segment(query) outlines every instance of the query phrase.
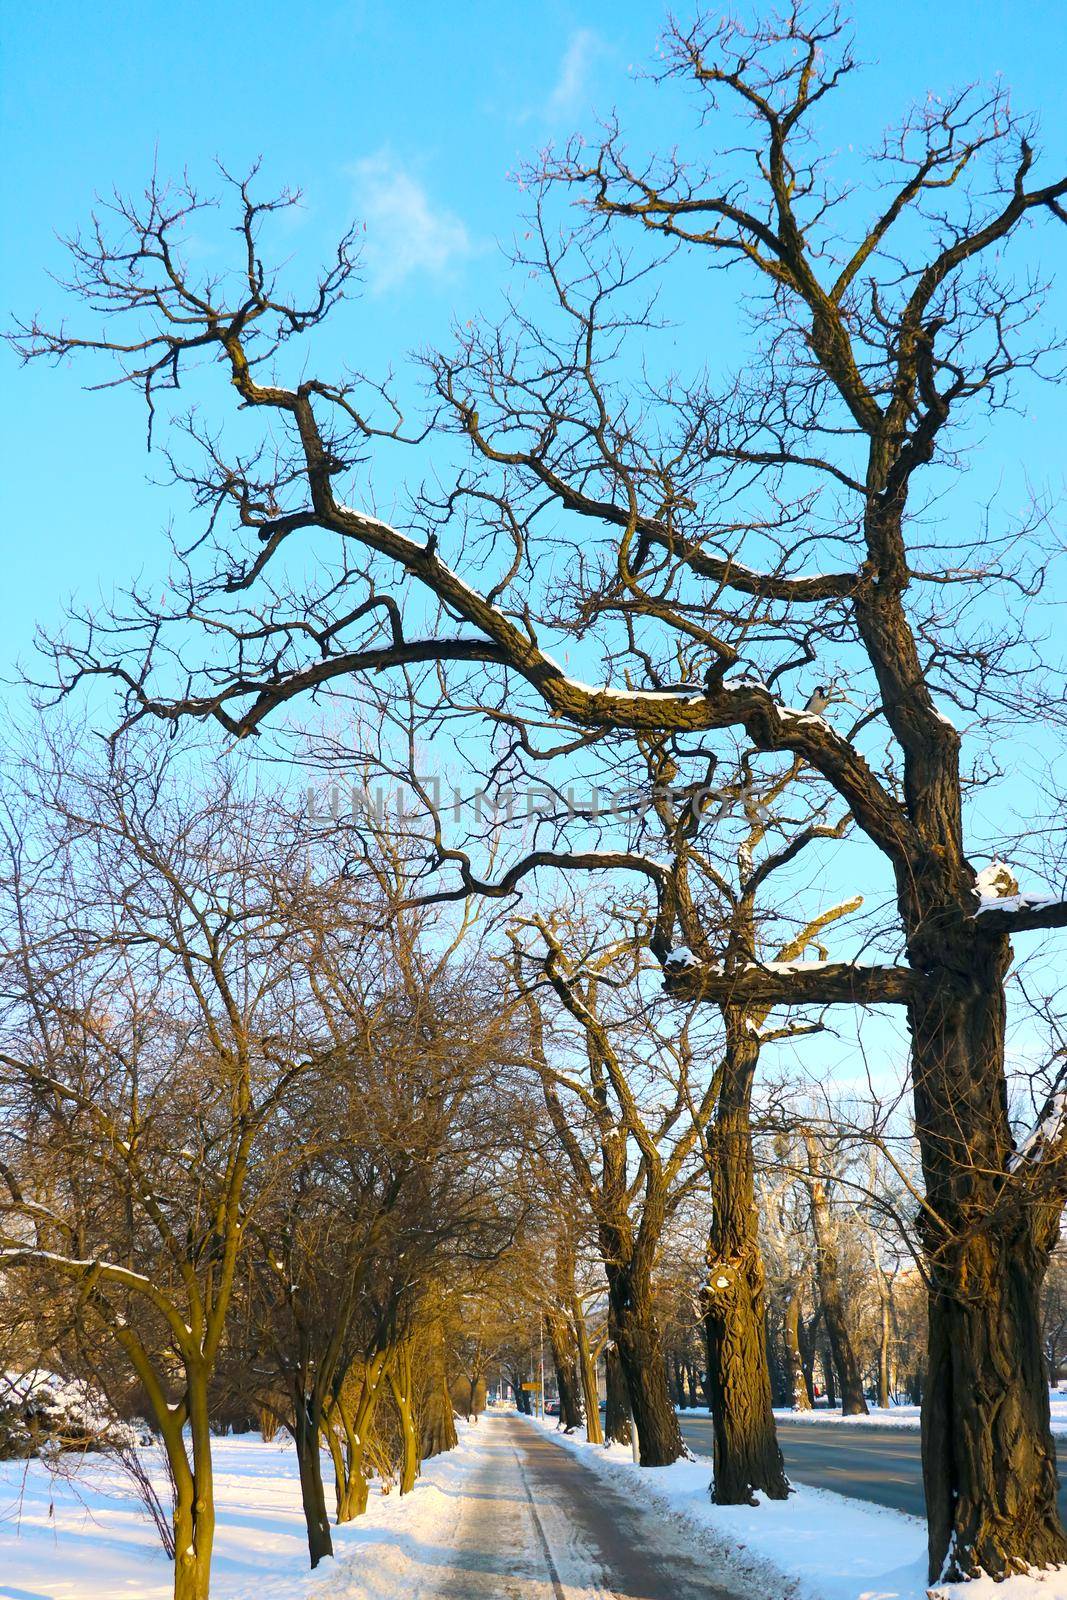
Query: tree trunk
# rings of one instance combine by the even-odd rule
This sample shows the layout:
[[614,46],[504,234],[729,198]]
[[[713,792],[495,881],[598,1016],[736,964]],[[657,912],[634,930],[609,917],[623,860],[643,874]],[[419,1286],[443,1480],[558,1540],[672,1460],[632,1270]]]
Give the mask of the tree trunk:
[[612,1263],[607,1269],[611,1318],[617,1350],[625,1379],[631,1414],[637,1429],[641,1466],[648,1467],[669,1465],[685,1453],[677,1417],[670,1399],[660,1331],[652,1304],[651,1287],[632,1272]]
[[208,1600],[215,1520],[206,1371],[187,1368],[187,1391],[192,1461],[187,1453],[180,1428],[164,1432],[164,1442],[175,1487],[174,1526],[175,1551],[174,1570],[174,1600]]
[[969,1578],[983,1570],[996,1579],[1027,1568],[1067,1563],[1067,1539],[1058,1514],[1056,1458],[1050,1428],[1047,1380],[1040,1339],[1039,1294],[1059,1225],[1060,1204],[1023,1192],[1011,1197],[1011,1138],[1003,1060],[1005,1009],[1003,978],[1012,953],[1007,938],[976,937],[970,917],[954,945],[943,933],[937,948],[952,953],[952,971],[928,972],[921,997],[908,1008],[913,1044],[916,1121],[930,1210],[920,1220],[930,1274],[928,1371],[923,1400],[923,1455],[931,1580]]
[[599,1398],[595,1363],[590,1349],[584,1314],[579,1296],[575,1293],[571,1302],[571,1313],[584,1406],[587,1442],[597,1445],[603,1444],[604,1437],[600,1419]]
[[765,1316],[764,1337],[767,1364],[771,1387],[772,1404],[775,1409],[790,1405],[792,1398],[788,1380],[782,1362],[779,1346],[772,1333],[769,1310]]
[[458,1441],[450,1392],[448,1386],[444,1333],[439,1321],[429,1331],[425,1357],[427,1366],[424,1392],[420,1409],[420,1427],[419,1446],[421,1459],[426,1460],[456,1447]]
[[629,1396],[618,1349],[613,1339],[609,1339],[605,1352],[606,1390],[605,1431],[606,1441],[628,1445],[632,1442],[629,1418]]
[[419,1473],[418,1435],[414,1413],[410,1346],[406,1340],[401,1343],[389,1368],[388,1380],[397,1413],[401,1438],[400,1495],[405,1495],[413,1489]]
[[322,1421],[321,1407],[313,1395],[305,1394],[302,1385],[294,1385],[294,1439],[297,1457],[303,1511],[305,1519],[311,1568],[316,1568],[322,1558],[334,1554],[321,1470],[320,1435]]
[[565,1312],[556,1304],[547,1307],[544,1314],[554,1368],[556,1375],[560,1406],[560,1425],[567,1434],[581,1427],[583,1421],[580,1396],[581,1384],[572,1326]]
[[700,1404],[700,1399],[697,1372],[695,1366],[691,1361],[687,1361],[685,1366],[690,1408],[697,1409]]
[[712,1203],[712,1219],[707,1242],[707,1278],[702,1295],[713,1423],[714,1501],[720,1504],[753,1504],[757,1489],[774,1499],[785,1499],[790,1491],[775,1430],[766,1345],[764,1277],[754,1193],[754,1165],[750,1121],[752,1083],[758,1059],[758,1044],[749,1031],[747,1014],[723,1008],[727,1032],[722,1081],[714,1121],[708,1132],[708,1165]]
[[802,1355],[800,1336],[801,1318],[801,1306],[799,1285],[794,1285],[787,1300],[784,1319],[784,1337],[789,1387],[791,1396],[790,1403],[795,1411],[805,1411],[811,1408],[812,1401]]
[[517,1408],[520,1414],[528,1416],[532,1414],[530,1394],[522,1387],[522,1378],[512,1377],[512,1385],[515,1395]]
[[810,1134],[805,1137],[808,1160],[807,1184],[815,1245],[816,1271],[824,1321],[832,1358],[841,1387],[842,1411],[844,1416],[869,1414],[863,1387],[861,1369],[850,1334],[841,1292],[839,1273],[833,1238],[833,1224],[821,1168],[821,1157],[816,1140]]
[[797,1330],[802,1369],[809,1408],[814,1406],[816,1397],[814,1376],[817,1351],[817,1329],[821,1313],[816,1311],[809,1322],[805,1323],[798,1298],[798,1313]]
[[891,1373],[892,1311],[888,1287],[883,1273],[878,1274],[880,1303],[878,1386],[878,1406],[884,1410],[890,1406]]
[[327,1417],[324,1431],[331,1458],[334,1475],[335,1493],[335,1519],[340,1522],[340,1509],[345,1495],[346,1473],[343,1445],[335,1423],[334,1416]]
[[368,1502],[369,1484],[365,1472],[366,1451],[374,1424],[374,1418],[380,1398],[389,1353],[380,1351],[371,1355],[365,1362],[358,1395],[354,1407],[338,1398],[338,1409],[345,1435],[346,1476],[343,1500],[338,1509],[338,1522],[348,1522],[363,1514]]
[[823,1347],[822,1358],[825,1391],[828,1407],[833,1408],[837,1403],[836,1374],[829,1342]]

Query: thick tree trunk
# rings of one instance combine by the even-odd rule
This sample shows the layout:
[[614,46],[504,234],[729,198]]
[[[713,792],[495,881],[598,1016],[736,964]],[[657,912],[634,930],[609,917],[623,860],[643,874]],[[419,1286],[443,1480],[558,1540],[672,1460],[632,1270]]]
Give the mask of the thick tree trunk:
[[801,1305],[799,1285],[794,1285],[787,1300],[784,1319],[784,1335],[790,1402],[794,1410],[800,1411],[809,1410],[812,1404],[808,1379],[804,1369],[800,1335],[801,1321]]
[[707,1242],[707,1276],[703,1296],[713,1428],[714,1500],[720,1504],[752,1504],[756,1490],[781,1500],[790,1492],[775,1429],[767,1355],[763,1268],[754,1193],[754,1167],[749,1108],[759,1046],[749,1031],[747,1014],[724,1010],[727,1033],[723,1075],[714,1122],[707,1135],[713,1216]]
[[617,1346],[613,1339],[609,1339],[605,1352],[606,1391],[605,1430],[606,1441],[628,1445],[632,1442],[629,1417],[629,1395]]
[[607,1268],[611,1321],[629,1398],[630,1412],[637,1429],[641,1467],[668,1466],[685,1453],[677,1418],[670,1397],[660,1331],[653,1307],[650,1286],[630,1271],[613,1264]]
[[425,1387],[420,1412],[419,1450],[421,1459],[425,1460],[455,1448],[458,1441],[450,1392],[448,1388],[446,1358],[443,1329],[438,1321],[430,1331],[427,1342]]
[[824,1322],[832,1359],[840,1383],[843,1416],[868,1414],[859,1361],[854,1348],[843,1301],[833,1233],[833,1224],[821,1168],[821,1157],[816,1140],[810,1134],[805,1139],[808,1159],[807,1183],[816,1255],[816,1272]]
[[979,1235],[960,1248],[954,1263],[940,1262],[939,1282],[954,1279],[954,1293],[931,1293],[928,1379],[922,1403],[924,1481],[927,1504],[931,1577],[972,1577],[979,1569],[997,1576],[1026,1567],[1067,1562],[1067,1543],[1058,1514],[1056,1457],[1050,1431],[1048,1390],[1038,1334],[1038,1290],[1043,1252],[1024,1240],[1001,1245]]
[[923,1455],[931,1578],[967,1578],[983,1571],[996,1578],[1029,1568],[1067,1562],[1067,1539],[1058,1514],[1056,1457],[1050,1430],[1047,1376],[1041,1350],[1039,1296],[1059,1222],[1059,1200],[1043,1202],[1030,1193],[1011,1194],[1011,1138],[1003,1061],[1005,1001],[1002,980],[1011,956],[1008,941],[972,940],[954,953],[953,972],[927,973],[923,996],[910,1007],[917,1125],[930,1209],[920,1219],[930,1272],[928,1373],[923,1400]]

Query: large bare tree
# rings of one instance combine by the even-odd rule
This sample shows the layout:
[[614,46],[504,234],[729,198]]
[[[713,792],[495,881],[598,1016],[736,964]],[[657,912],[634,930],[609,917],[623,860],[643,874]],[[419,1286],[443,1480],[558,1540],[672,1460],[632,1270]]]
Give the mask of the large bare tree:
[[[645,729],[693,739],[740,726],[757,751],[801,757],[844,802],[893,884],[903,957],[722,971],[707,961],[667,972],[678,997],[768,1006],[877,1004],[904,1008],[912,1038],[915,1116],[927,1191],[921,1219],[930,1279],[930,1372],[924,1400],[924,1461],[932,1575],[967,1576],[1064,1560],[1037,1301],[1067,1186],[1067,1154],[1057,1084],[1021,1160],[1009,1118],[1004,1055],[1006,988],[1014,935],[1067,924],[1067,903],[1018,894],[983,902],[964,830],[966,791],[990,724],[1043,718],[1058,699],[1025,612],[1029,575],[992,531],[938,541],[921,522],[924,478],[943,489],[971,418],[999,405],[1048,352],[1039,284],[1013,274],[1010,262],[1029,226],[1064,222],[1067,177],[1041,177],[1034,134],[998,89],[926,99],[871,157],[881,191],[869,206],[820,151],[819,116],[854,64],[837,16],[796,10],[751,32],[716,18],[669,32],[660,92],[689,87],[711,159],[633,161],[613,128],[598,148],[575,147],[530,176],[542,206],[531,230],[547,307],[525,297],[502,328],[466,327],[457,350],[434,363],[433,382],[468,456],[451,488],[402,528],[369,510],[359,471],[365,451],[404,428],[358,380],[307,377],[291,351],[328,313],[351,278],[351,240],[306,300],[288,301],[260,257],[259,230],[272,208],[236,185],[241,257],[235,277],[200,275],[181,257],[180,232],[201,201],[155,188],[73,243],[73,285],[106,320],[83,335],[29,324],[19,338],[27,357],[101,353],[155,405],[197,359],[215,361],[235,404],[263,420],[262,438],[246,447],[191,423],[198,459],[177,469],[210,517],[218,558],[188,571],[168,620],[143,596],[112,632],[99,624],[56,655],[64,687],[103,671],[125,688],[130,716],[212,717],[234,735],[254,733],[278,707],[331,682],[428,663],[446,709],[479,711],[519,757],[555,726],[554,748],[586,752]],[[649,323],[643,278],[683,262],[726,269],[754,314],[753,345],[737,375],[656,378],[631,353]],[[331,541],[339,563],[322,592],[290,594],[280,553],[314,529]],[[843,663],[860,712],[843,732],[832,715],[832,672]],[[181,657],[194,618],[214,639],[190,688]],[[569,675],[549,646],[571,640],[597,683]],[[546,215],[561,189],[581,206],[562,236]],[[665,896],[656,947],[667,958],[676,909]],[[658,878],[655,865],[622,851],[610,864]],[[964,736],[940,709],[960,705],[971,722]],[[398,601],[413,582],[422,598],[405,620]],[[147,657],[130,657],[135,622],[148,639]],[[628,265],[616,238],[645,253]]]

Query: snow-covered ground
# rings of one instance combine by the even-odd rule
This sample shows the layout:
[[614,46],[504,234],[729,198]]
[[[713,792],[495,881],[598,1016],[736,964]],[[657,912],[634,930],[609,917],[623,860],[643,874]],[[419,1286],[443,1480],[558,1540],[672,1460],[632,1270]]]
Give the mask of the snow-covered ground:
[[[372,1492],[367,1515],[335,1533],[337,1558],[309,1574],[294,1452],[287,1440],[265,1445],[256,1435],[215,1441],[218,1524],[212,1593],[216,1600],[431,1600],[447,1576],[472,1475],[483,1464],[489,1425],[461,1426],[458,1449],[427,1464],[412,1496]],[[537,1426],[626,1495],[729,1554],[734,1570],[751,1574],[754,1595],[787,1592],[798,1600],[926,1600],[924,1524],[908,1516],[802,1485],[787,1502],[739,1508],[714,1507],[708,1495],[709,1463],[686,1461],[653,1472],[635,1468],[628,1450],[595,1448],[556,1433],[550,1420]],[[40,1462],[0,1462],[0,1600],[170,1600],[170,1567],[128,1481],[114,1464],[88,1456],[71,1479],[53,1479]],[[957,1600],[1067,1600],[1067,1569],[999,1585],[985,1582],[936,1592]]]
[[659,1506],[665,1515],[685,1519],[730,1548],[765,1564],[775,1589],[792,1584],[797,1600],[944,1600],[1067,1600],[1067,1567],[1001,1583],[984,1580],[965,1585],[945,1585],[929,1591],[926,1582],[926,1531],[924,1522],[905,1514],[800,1484],[784,1503],[762,1499],[756,1507],[725,1507],[714,1505],[709,1496],[709,1462],[681,1460],[666,1468],[643,1470],[634,1464],[630,1450],[620,1446],[590,1447],[581,1435],[565,1437],[550,1420],[531,1424],[542,1427],[563,1447],[580,1453],[584,1461],[628,1494]]
[[[890,1427],[906,1430],[918,1430],[920,1426],[920,1407],[908,1404],[900,1404],[883,1409],[870,1404],[869,1415],[842,1417],[840,1408],[817,1405],[812,1409],[798,1412],[788,1408],[775,1409],[774,1414],[777,1424],[842,1424],[860,1427],[867,1426]],[[1054,1437],[1067,1439],[1067,1393],[1057,1390],[1050,1393],[1051,1424]],[[677,1409],[679,1416],[695,1413],[702,1416],[707,1414],[703,1407],[682,1408]]]
[[[212,1583],[213,1600],[395,1600],[416,1600],[435,1591],[437,1578],[447,1566],[449,1546],[461,1503],[462,1483],[477,1457],[477,1430],[462,1425],[458,1450],[426,1463],[414,1493],[406,1498],[373,1490],[366,1515],[347,1527],[333,1530],[337,1558],[310,1574],[294,1450],[288,1440],[265,1444],[255,1435],[216,1440],[214,1450],[218,1522]],[[170,1600],[172,1569],[123,1472],[98,1458],[86,1457],[71,1482],[52,1479],[40,1462],[0,1462],[0,1600]],[[412,1583],[412,1575],[422,1573],[426,1583]],[[160,1462],[157,1489],[165,1489]]]
[[[871,1406],[869,1416],[842,1418],[840,1408],[817,1407],[807,1412],[795,1412],[791,1410],[775,1410],[775,1417],[780,1422],[843,1422],[851,1426],[875,1425],[917,1430],[920,1425],[920,1407],[904,1404],[884,1409]],[[1057,1390],[1050,1392],[1050,1408],[1052,1432],[1056,1438],[1067,1438],[1067,1393]]]

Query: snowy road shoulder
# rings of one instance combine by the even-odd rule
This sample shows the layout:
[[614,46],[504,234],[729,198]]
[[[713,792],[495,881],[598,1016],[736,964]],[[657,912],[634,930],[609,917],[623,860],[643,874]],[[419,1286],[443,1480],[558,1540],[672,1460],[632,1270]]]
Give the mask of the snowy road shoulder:
[[699,1529],[756,1576],[761,1565],[769,1588],[788,1591],[800,1600],[925,1600],[929,1594],[943,1600],[1067,1600],[1067,1568],[997,1584],[984,1580],[964,1586],[947,1585],[929,1591],[926,1582],[926,1527],[918,1518],[801,1484],[785,1503],[764,1500],[754,1507],[720,1507],[710,1501],[708,1460],[679,1461],[666,1468],[642,1469],[635,1465],[628,1447],[590,1447],[581,1436],[565,1437],[550,1423],[532,1422],[563,1448],[574,1451],[592,1471],[609,1478],[615,1488]]

